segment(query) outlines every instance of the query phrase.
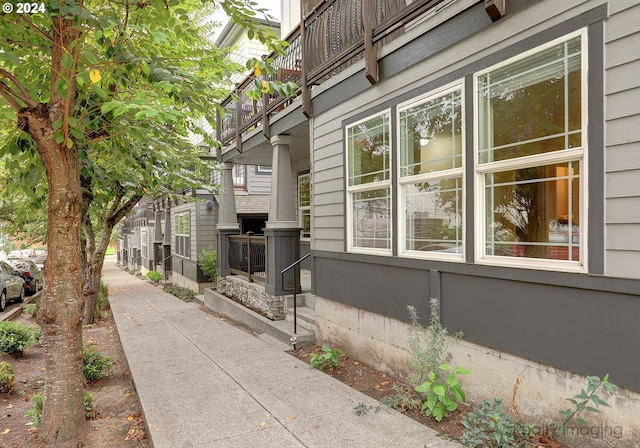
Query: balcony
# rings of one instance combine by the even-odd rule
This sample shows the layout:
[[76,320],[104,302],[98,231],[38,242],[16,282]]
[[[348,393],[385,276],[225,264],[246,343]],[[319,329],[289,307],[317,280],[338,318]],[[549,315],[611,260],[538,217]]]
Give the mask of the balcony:
[[372,84],[378,81],[377,64],[377,49],[388,44],[413,26],[454,0],[348,0],[327,0],[312,8],[306,0],[303,21],[285,39],[289,44],[284,55],[272,53],[266,57],[274,59],[275,74],[265,78],[270,81],[293,82],[299,86],[296,98],[286,98],[276,94],[263,94],[261,100],[255,101],[249,98],[247,92],[254,89],[255,73],[248,75],[221,104],[223,112],[217,115],[217,138],[225,148],[235,142],[238,152],[242,153],[242,138],[248,133],[260,128],[268,139],[270,119],[297,98],[302,97],[303,114],[307,117],[312,116],[311,88],[325,82],[361,60],[365,60],[365,75]]

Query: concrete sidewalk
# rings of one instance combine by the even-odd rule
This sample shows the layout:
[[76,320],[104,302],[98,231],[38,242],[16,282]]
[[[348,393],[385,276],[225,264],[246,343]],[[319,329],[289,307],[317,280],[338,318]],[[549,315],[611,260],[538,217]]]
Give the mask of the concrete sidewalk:
[[114,261],[106,261],[104,269],[104,280],[109,286],[111,307],[141,403],[151,442],[155,448],[218,447],[230,448],[371,447],[431,448],[460,447],[457,443],[438,438],[434,431],[389,408],[382,407],[380,412],[357,417],[353,408],[360,403],[375,404],[372,399],[306,364],[285,352],[287,346],[274,340],[259,338],[172,296],[116,267]]

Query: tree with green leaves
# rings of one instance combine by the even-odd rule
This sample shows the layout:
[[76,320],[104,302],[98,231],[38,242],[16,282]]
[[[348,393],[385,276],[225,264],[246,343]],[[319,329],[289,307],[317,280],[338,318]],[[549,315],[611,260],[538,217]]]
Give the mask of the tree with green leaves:
[[[225,83],[230,72],[227,56],[210,42],[205,17],[216,2],[152,0],[111,2],[107,1],[48,0],[43,9],[29,15],[12,13],[0,15],[0,113],[3,153],[20,157],[20,166],[9,166],[8,176],[25,180],[23,194],[35,201],[46,198],[48,259],[45,266],[46,286],[41,299],[38,318],[43,330],[43,342],[47,355],[43,413],[39,434],[41,444],[47,446],[78,446],[84,434],[82,351],[82,329],[85,280],[85,262],[82,251],[81,230],[87,228],[92,207],[106,207],[113,223],[136,197],[148,191],[131,191],[146,180],[153,194],[161,184],[171,188],[168,172],[174,177],[189,177],[183,169],[172,169],[176,154],[195,160],[198,154],[187,143],[188,132],[200,132],[194,124],[198,118],[212,119],[214,103],[226,94],[219,86]],[[268,42],[274,37],[251,21],[256,7],[241,0],[222,0],[219,4],[230,17],[250,30],[252,36]],[[215,145],[205,134],[205,142]]]

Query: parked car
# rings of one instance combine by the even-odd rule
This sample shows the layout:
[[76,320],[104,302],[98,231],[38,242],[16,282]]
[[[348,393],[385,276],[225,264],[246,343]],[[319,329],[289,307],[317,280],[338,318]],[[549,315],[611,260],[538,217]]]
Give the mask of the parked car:
[[25,291],[27,295],[32,295],[38,292],[43,287],[43,275],[41,270],[33,260],[9,260],[8,264],[22,277],[25,282]]
[[8,300],[15,300],[23,303],[25,295],[25,282],[10,265],[5,262],[0,262],[0,311],[4,311]]

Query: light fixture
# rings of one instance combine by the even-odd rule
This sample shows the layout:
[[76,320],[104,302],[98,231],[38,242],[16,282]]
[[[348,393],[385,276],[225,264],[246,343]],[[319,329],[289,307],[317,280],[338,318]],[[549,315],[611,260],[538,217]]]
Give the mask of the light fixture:
[[490,18],[494,22],[504,17],[506,9],[506,0],[485,0],[485,9]]

